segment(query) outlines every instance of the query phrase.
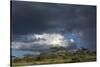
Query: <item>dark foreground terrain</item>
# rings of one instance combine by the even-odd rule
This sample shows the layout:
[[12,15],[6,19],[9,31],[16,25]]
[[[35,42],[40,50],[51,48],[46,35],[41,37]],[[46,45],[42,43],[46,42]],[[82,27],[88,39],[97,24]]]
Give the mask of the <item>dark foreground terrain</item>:
[[34,65],[49,64],[53,64],[64,63],[68,63],[83,62],[87,62],[96,61],[96,51],[94,51],[82,48],[83,49],[79,49],[72,51],[67,51],[67,50],[63,48],[64,49],[60,48],[53,48],[52,47],[53,51],[40,53],[40,55],[34,55],[36,56],[28,54],[23,56],[24,57],[19,58],[19,57],[12,56],[13,59],[11,61],[11,66],[15,67],[16,66],[21,66]]

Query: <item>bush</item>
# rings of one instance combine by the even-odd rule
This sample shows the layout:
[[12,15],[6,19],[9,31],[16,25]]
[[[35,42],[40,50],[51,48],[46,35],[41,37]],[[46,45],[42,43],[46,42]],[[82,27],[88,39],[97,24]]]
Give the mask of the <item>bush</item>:
[[80,58],[78,57],[73,57],[72,60],[72,62],[80,62]]

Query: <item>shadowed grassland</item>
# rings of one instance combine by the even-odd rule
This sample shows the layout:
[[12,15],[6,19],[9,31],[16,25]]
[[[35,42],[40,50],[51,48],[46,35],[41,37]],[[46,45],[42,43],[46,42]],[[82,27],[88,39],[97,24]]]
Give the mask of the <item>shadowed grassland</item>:
[[80,49],[74,52],[68,52],[67,50],[63,49],[64,50],[61,49],[60,51],[60,49],[56,51],[52,51],[47,53],[41,53],[40,55],[34,56],[29,54],[25,55],[22,57],[21,58],[15,57],[10,61],[12,61],[12,65],[10,65],[14,67],[17,66],[22,66],[35,65],[50,64],[66,63],[70,63],[83,62],[87,62],[96,61],[96,52],[95,51],[91,51],[87,49]]

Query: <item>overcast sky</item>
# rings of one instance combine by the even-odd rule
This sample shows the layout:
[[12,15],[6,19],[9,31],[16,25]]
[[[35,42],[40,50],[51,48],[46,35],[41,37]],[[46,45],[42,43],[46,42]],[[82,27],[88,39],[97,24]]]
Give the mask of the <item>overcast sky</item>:
[[28,49],[39,50],[47,49],[49,44],[50,47],[51,45],[68,46],[68,41],[75,42],[76,44],[75,48],[76,47],[83,47],[91,49],[96,49],[96,7],[94,6],[90,6],[74,5],[66,4],[48,3],[34,2],[16,1],[12,1],[11,4],[11,9],[12,7],[11,14],[11,30],[12,36],[11,40],[12,40],[13,47],[22,48]]

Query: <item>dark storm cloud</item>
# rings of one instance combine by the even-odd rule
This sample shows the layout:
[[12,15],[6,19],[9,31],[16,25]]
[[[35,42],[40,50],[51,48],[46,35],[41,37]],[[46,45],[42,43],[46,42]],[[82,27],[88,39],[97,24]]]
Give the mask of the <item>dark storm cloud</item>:
[[51,3],[53,4],[47,3],[41,3],[33,2],[17,1],[13,1],[11,2],[12,6],[11,5],[12,9],[12,17],[11,15],[12,21],[12,31],[13,35],[19,35],[35,33],[41,33],[45,32],[50,33],[55,32],[65,34],[67,32],[80,31],[82,31],[84,33],[84,37],[82,38],[88,43],[88,47],[89,45],[94,46],[95,46],[96,34],[96,8],[95,6],[91,6],[71,5],[59,4]]
[[13,32],[15,34],[24,34],[34,32],[36,33],[45,31],[50,30],[55,30],[51,32],[53,32],[57,30],[57,28],[71,29],[78,28],[95,27],[95,16],[94,18],[95,14],[95,7],[85,6],[65,5],[54,4],[40,3],[25,2],[19,1],[13,1],[12,4],[12,12]]
[[85,47],[89,47],[91,49],[96,49],[96,30],[94,29],[88,29],[84,31],[85,35],[83,38],[84,39],[86,43],[85,42]]

